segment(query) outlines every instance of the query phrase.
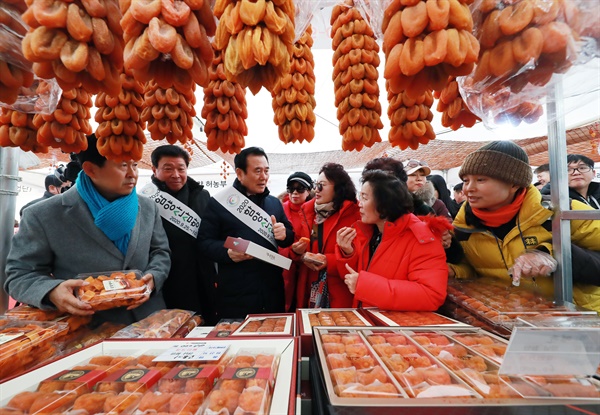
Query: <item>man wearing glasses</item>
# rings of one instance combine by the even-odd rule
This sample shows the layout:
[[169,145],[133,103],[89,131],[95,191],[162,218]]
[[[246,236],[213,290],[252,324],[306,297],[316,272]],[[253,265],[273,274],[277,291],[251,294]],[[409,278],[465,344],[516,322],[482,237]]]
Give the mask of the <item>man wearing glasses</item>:
[[595,178],[594,161],[585,156],[576,154],[571,154],[567,156],[568,172],[569,197],[582,202],[596,209],[600,209],[600,183],[591,181]]

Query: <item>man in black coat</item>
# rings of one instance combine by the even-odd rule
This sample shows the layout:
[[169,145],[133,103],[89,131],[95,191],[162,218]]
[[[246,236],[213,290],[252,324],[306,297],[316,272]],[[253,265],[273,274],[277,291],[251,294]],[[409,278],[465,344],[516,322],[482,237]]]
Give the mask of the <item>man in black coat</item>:
[[270,195],[267,186],[269,175],[268,159],[265,151],[257,147],[250,147],[241,151],[234,159],[236,178],[232,188],[224,189],[223,193],[212,197],[204,214],[198,238],[200,253],[205,255],[217,263],[218,272],[215,279],[208,284],[212,290],[210,297],[215,314],[205,317],[210,324],[222,318],[244,318],[247,314],[284,312],[285,304],[282,268],[224,247],[227,237],[239,237],[250,241],[276,253],[279,247],[289,247],[294,241],[294,232],[284,212],[281,202],[275,197]]
[[[207,312],[206,307],[205,288],[201,285],[205,274],[214,274],[214,264],[209,260],[199,255],[196,248],[196,242],[201,217],[210,199],[210,193],[197,182],[186,175],[189,163],[189,154],[183,148],[173,145],[164,145],[156,148],[151,155],[153,175],[151,179],[156,188],[152,198],[157,202],[171,250],[171,267],[168,278],[163,287],[163,295],[168,308],[178,308],[203,313]],[[147,186],[141,192],[146,192]]]
[[21,208],[20,212],[20,216],[23,217],[23,211],[28,207],[56,195],[61,194],[63,186],[69,186],[69,182],[64,182],[59,179],[56,174],[50,174],[45,177],[45,191],[42,197],[33,200],[28,203]]

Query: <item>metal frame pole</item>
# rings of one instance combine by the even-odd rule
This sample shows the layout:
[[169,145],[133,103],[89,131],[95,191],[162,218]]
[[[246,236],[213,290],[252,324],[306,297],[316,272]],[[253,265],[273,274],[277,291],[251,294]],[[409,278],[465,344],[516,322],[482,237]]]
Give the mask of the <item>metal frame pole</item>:
[[573,302],[573,290],[571,258],[571,244],[570,221],[564,213],[570,210],[569,201],[569,194],[567,174],[567,157],[566,134],[562,79],[560,78],[549,86],[547,95],[548,141],[549,158],[550,162],[551,199],[555,213],[552,220],[552,238],[555,258],[558,262],[558,266],[554,276],[554,298],[556,302],[561,303],[565,301]]
[[14,221],[16,206],[16,200],[18,193],[17,188],[17,184],[20,179],[18,175],[19,148],[4,148],[0,147],[0,314],[2,314],[8,309],[8,295],[3,288],[6,277],[5,273],[6,261],[10,247],[12,237],[14,233]]

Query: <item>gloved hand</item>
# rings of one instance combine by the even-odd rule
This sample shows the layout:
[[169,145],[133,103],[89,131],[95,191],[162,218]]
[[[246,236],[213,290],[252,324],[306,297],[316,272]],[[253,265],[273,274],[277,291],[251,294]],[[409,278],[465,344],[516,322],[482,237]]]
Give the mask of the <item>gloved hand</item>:
[[557,268],[557,262],[550,254],[537,250],[529,250],[524,253],[515,259],[513,266],[509,269],[509,273],[512,275],[513,285],[518,286],[522,277],[534,278],[538,276],[542,276],[546,277],[551,275]]

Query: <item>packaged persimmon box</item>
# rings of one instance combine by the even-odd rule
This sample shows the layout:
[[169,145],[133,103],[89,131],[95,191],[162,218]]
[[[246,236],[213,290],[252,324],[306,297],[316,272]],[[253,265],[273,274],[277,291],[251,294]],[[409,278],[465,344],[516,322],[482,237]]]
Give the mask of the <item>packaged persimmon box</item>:
[[111,337],[115,338],[171,338],[193,315],[195,312],[177,309],[168,309],[166,310],[159,310],[153,313],[149,316],[120,330]]
[[107,376],[107,372],[104,370],[71,370],[62,371],[42,381],[36,390],[40,392],[75,391],[79,395],[90,393],[98,382]]
[[256,415],[269,413],[278,365],[279,357],[275,349],[244,349],[239,351],[229,363],[219,380],[200,409],[199,414],[207,415],[236,414]]
[[193,367],[188,365],[175,367],[162,378],[160,379],[157,392],[149,392],[144,395],[138,407],[138,411],[146,412],[151,411],[177,413],[189,413],[194,414],[198,410],[213,387],[216,379],[220,374],[218,366]]
[[138,270],[127,270],[125,271],[111,271],[98,273],[78,274],[76,278],[82,279],[87,283],[75,291],[76,295],[81,301],[86,302],[91,305],[93,309],[97,311],[120,307],[126,307],[131,305],[141,298],[149,293],[149,288],[142,280],[142,273]]
[[154,389],[154,386],[163,375],[161,371],[156,369],[138,368],[131,368],[129,369],[121,369],[112,373],[97,384],[96,388],[96,392],[130,393],[138,393],[142,394]]
[[281,314],[270,314],[266,315],[262,314],[255,314],[248,315],[242,323],[230,336],[293,336],[295,331],[295,314],[291,313],[283,313]]

